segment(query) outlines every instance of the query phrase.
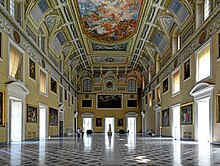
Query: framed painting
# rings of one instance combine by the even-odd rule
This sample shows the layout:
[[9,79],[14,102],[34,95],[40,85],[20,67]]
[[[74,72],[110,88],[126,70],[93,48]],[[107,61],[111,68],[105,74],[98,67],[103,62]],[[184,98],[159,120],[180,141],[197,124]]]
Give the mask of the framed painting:
[[57,93],[57,81],[52,78],[51,79],[51,91],[55,93],[56,95]]
[[163,93],[167,92],[168,90],[168,78],[166,78],[163,82]]
[[27,123],[37,123],[37,107],[32,107],[34,106],[27,105]]
[[127,107],[137,107],[137,100],[127,100]]
[[188,79],[190,76],[190,59],[188,60],[184,63],[184,80]]
[[0,91],[0,126],[3,126],[4,124],[4,92]]
[[166,110],[162,110],[162,127],[169,127],[169,109],[164,109]]
[[92,100],[82,100],[82,107],[92,107]]
[[97,104],[98,108],[117,108],[115,109],[119,108],[122,108],[122,95],[97,95]]
[[53,125],[58,126],[58,110],[55,109],[50,107],[49,110],[49,125]]
[[182,105],[181,108],[181,125],[192,125],[193,123],[193,103],[187,103],[189,104]]
[[96,126],[98,127],[102,127],[102,118],[96,118]]
[[216,109],[216,116],[217,114],[216,119],[217,123],[220,123],[220,94],[217,95],[216,104],[217,102]]
[[29,77],[33,79],[34,80],[36,80],[35,69],[35,62],[30,59],[29,60]]
[[123,126],[123,119],[121,118],[122,119],[118,119],[118,126]]

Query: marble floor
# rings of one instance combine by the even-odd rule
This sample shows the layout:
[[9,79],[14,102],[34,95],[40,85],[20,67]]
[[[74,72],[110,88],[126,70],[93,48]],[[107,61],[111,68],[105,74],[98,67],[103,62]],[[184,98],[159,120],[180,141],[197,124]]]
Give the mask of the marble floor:
[[174,166],[183,165],[199,165],[203,166],[216,165],[220,166],[220,145],[212,145],[208,143],[204,143],[200,144],[196,142],[175,140],[168,138],[161,138],[147,137],[140,134],[134,135],[130,134],[120,135],[116,134],[110,137],[104,134],[95,134],[90,136],[84,135],[84,139],[74,137],[54,138],[46,139],[42,141],[14,143],[10,146],[0,147],[0,165],[25,166],[45,165],[48,166],[96,166],[100,165],[107,166],[118,166],[155,165],[176,165]]

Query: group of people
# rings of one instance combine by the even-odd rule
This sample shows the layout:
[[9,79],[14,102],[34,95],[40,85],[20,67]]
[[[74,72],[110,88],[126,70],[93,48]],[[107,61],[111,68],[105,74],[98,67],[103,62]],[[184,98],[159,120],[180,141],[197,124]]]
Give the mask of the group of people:
[[79,139],[81,134],[83,139],[84,135],[84,129],[82,128],[78,128],[77,131],[77,136]]

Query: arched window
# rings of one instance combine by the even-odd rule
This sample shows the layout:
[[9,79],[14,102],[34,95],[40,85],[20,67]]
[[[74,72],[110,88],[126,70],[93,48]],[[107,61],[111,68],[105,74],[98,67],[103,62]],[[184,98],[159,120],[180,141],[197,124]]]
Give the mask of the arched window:
[[92,83],[90,79],[86,79],[84,80],[83,81],[83,92],[91,92],[92,90]]
[[211,11],[211,5],[210,0],[205,0],[204,3],[204,19],[205,21],[208,17]]
[[136,92],[136,80],[132,79],[128,80],[128,92]]

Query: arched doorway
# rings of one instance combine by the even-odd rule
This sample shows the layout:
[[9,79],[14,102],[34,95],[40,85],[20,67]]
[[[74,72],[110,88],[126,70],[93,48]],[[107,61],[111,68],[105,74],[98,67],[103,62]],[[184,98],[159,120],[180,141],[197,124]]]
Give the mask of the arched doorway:
[[92,113],[84,113],[80,115],[82,116],[82,118],[83,126],[82,126],[85,132],[88,130],[93,130],[93,124],[94,114]]
[[59,136],[62,137],[63,137],[64,133],[64,112],[66,108],[63,104],[60,104],[59,107]]
[[17,82],[9,82],[5,84],[7,87],[7,93],[8,109],[7,114],[8,124],[6,125],[8,133],[8,143],[15,142],[20,142],[24,140],[25,140],[25,135],[26,109],[26,95],[28,95],[30,93],[23,83]]
[[126,127],[127,125],[126,130],[126,131],[130,133],[136,133],[136,119],[138,115],[136,112],[129,112],[125,114],[126,118]]
[[212,100],[213,102],[213,93],[214,85],[211,85],[207,83],[200,83],[193,88],[190,93],[194,98],[194,107],[195,113],[194,111],[195,133],[195,140],[197,140],[200,142],[212,142],[212,126],[213,116],[212,111],[213,105]]

